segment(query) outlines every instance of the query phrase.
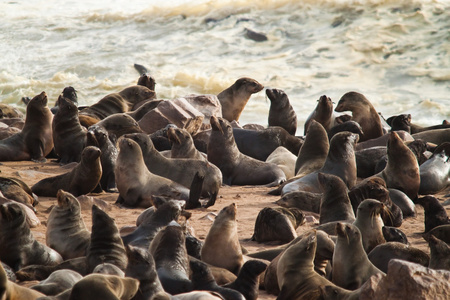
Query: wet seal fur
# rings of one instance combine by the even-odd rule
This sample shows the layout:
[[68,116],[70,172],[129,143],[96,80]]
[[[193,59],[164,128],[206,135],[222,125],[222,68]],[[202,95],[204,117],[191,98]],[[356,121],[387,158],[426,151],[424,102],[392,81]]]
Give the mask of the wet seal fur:
[[437,147],[434,151],[432,156],[425,162],[419,167],[420,175],[420,184],[419,193],[423,195],[430,194],[434,194],[446,188],[450,183],[450,142],[445,142]]

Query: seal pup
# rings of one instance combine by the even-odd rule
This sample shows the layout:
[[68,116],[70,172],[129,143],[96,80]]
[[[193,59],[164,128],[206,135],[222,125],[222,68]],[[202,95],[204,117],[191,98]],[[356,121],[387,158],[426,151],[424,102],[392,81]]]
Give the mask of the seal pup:
[[420,185],[420,177],[418,161],[413,153],[404,143],[399,137],[396,132],[390,132],[387,144],[387,153],[388,159],[387,164],[384,170],[374,176],[383,178],[388,188],[395,188],[401,190],[410,198],[414,201],[417,197]]
[[9,280],[6,273],[4,267],[3,269],[3,264],[0,264],[0,296],[2,299],[15,300],[23,299],[24,300],[29,300],[36,299],[40,297],[44,297],[45,295],[39,292],[26,287],[21,286]]
[[115,265],[124,272],[126,268],[128,260],[123,242],[120,236],[119,231],[114,221],[110,216],[95,205],[92,205],[92,227],[91,240],[86,254],[87,270],[90,274],[98,264],[108,262]]
[[78,200],[71,194],[62,190],[58,190],[57,197],[57,205],[53,207],[47,219],[46,240],[46,244],[53,249],[55,249],[64,259],[68,259],[85,256],[86,254],[86,250],[90,242],[91,234],[87,229],[81,215],[81,209]]
[[385,208],[384,204],[377,200],[373,199],[367,199],[360,203],[357,210],[356,219],[353,223],[359,230],[361,234],[362,238],[362,244],[364,249],[366,253],[369,253],[372,249],[378,245],[386,242],[384,236],[382,232],[382,228],[384,225],[383,221],[381,218],[381,211]]
[[161,195],[170,196],[171,198],[189,200],[189,189],[169,179],[151,173],[146,167],[142,153],[141,148],[133,139],[121,137],[118,142],[119,146],[119,152],[116,163],[115,172],[116,182],[119,193],[117,203],[123,204],[132,207],[148,208],[152,205],[151,200],[151,195]]
[[445,142],[437,147],[430,158],[419,167],[420,177],[420,183],[419,194],[425,195],[428,194],[434,194],[446,188],[450,183],[450,142]]
[[281,191],[283,195],[289,192],[302,190],[305,191],[321,193],[318,181],[318,173],[320,172],[335,175],[341,178],[347,186],[348,188],[352,188],[356,183],[356,163],[354,147],[358,140],[358,135],[348,132],[342,132],[337,134],[331,139],[329,152],[325,162],[322,168],[296,180],[292,181],[284,186]]
[[222,112],[223,118],[230,122],[234,120],[238,121],[241,114],[251,95],[260,91],[265,87],[253,79],[245,77],[237,79],[235,83],[221,92],[217,95],[222,107]]
[[406,234],[398,228],[387,226],[383,226],[382,229],[383,235],[387,243],[388,242],[399,242],[404,244],[409,245],[409,243]]
[[242,250],[239,242],[236,221],[237,207],[235,203],[232,203],[221,210],[215,219],[206,236],[201,252],[201,260],[214,266],[225,268],[237,275],[244,262],[243,261]]
[[179,225],[170,225],[159,231],[150,245],[150,252],[154,258],[156,270],[160,281],[165,291],[173,295],[182,293],[192,291],[192,284],[189,278],[189,260],[185,245],[185,236],[183,230]]
[[83,150],[82,155],[81,162],[75,166],[72,170],[66,173],[46,178],[41,180],[32,186],[32,192],[40,196],[52,197],[56,197],[58,190],[62,189],[76,196],[87,194],[94,190],[100,181],[102,175],[102,171],[100,159],[101,152],[99,148],[92,146],[88,146]]
[[436,227],[441,225],[450,224],[450,220],[445,209],[437,198],[431,195],[426,195],[428,196],[421,197],[416,200],[416,204],[421,205],[424,209],[425,221],[424,219],[425,230],[424,232],[426,233]]
[[242,267],[235,281],[231,283],[223,285],[224,287],[236,290],[244,296],[246,300],[255,300],[258,298],[259,284],[259,275],[265,271],[268,265],[265,262],[257,260],[248,260]]
[[207,156],[208,160],[215,165],[221,170],[223,178],[223,183],[229,185],[261,185],[274,186],[280,184],[285,180],[285,176],[283,172],[278,166],[260,161],[243,154],[239,150],[236,145],[233,134],[233,130],[229,122],[224,119],[212,116],[210,120],[212,131],[208,145]]
[[292,153],[284,147],[283,146],[279,146],[269,155],[265,161],[265,162],[270,163],[277,164],[275,165],[279,166],[284,173],[287,179],[289,179],[295,176],[295,163],[297,159],[297,156]]
[[450,256],[450,247],[448,244],[431,234],[425,238],[429,245],[430,249],[430,258],[429,262],[428,267],[434,269],[438,269],[450,271],[450,260],[448,259]]
[[53,296],[65,291],[66,290],[72,288],[74,284],[83,278],[79,273],[72,270],[66,269],[58,270],[54,272],[46,279],[42,281],[37,284],[30,287],[32,289],[49,296]]
[[0,161],[11,161],[30,160],[37,162],[46,162],[45,157],[53,150],[52,125],[52,121],[53,115],[47,105],[48,101],[47,94],[44,92],[34,97],[27,106],[25,123],[22,131],[6,139],[0,141]]
[[342,223],[338,222],[336,226],[337,238],[332,262],[332,282],[338,286],[346,289],[353,290],[357,289],[373,275],[380,274],[384,275],[385,274],[371,263],[363,247],[361,234],[358,228],[351,224]]
[[58,155],[60,164],[66,164],[72,162],[80,162],[82,152],[86,145],[86,137],[87,131],[85,127],[81,126],[78,116],[78,109],[75,103],[68,99],[60,96],[58,110],[56,114],[54,115],[52,123],[52,131],[55,153]]
[[428,266],[430,259],[430,255],[423,251],[410,245],[406,245],[402,243],[394,242],[387,242],[377,246],[368,253],[368,257],[371,262],[375,266],[380,270],[387,274],[389,261],[392,259],[399,259],[408,261],[416,263],[426,267]]
[[187,130],[180,128],[174,128],[172,127],[167,130],[167,134],[168,138],[172,145],[170,153],[170,158],[189,158],[202,160],[207,161],[206,154],[203,153],[196,149],[192,137]]
[[266,89],[266,94],[271,102],[269,110],[268,121],[268,126],[279,126],[285,129],[289,134],[294,135],[297,129],[297,116],[293,108],[290,103],[289,99],[287,95],[283,90],[279,89]]
[[308,117],[305,123],[304,128],[304,135],[307,135],[310,125],[312,120],[319,122],[324,128],[327,132],[331,129],[332,125],[333,102],[330,98],[324,95],[317,100],[318,104],[313,111]]
[[367,98],[363,94],[356,92],[352,91],[343,95],[336,106],[335,111],[337,112],[352,111],[352,120],[355,121],[361,125],[363,133],[360,137],[360,142],[380,137],[384,134],[380,118],[378,114],[373,106]]
[[0,247],[0,260],[7,264],[16,271],[25,266],[34,264],[49,265],[55,265],[63,261],[61,255],[54,250],[39,242],[35,239],[26,221],[26,216],[24,211],[19,204],[13,202],[0,205],[0,243],[3,247]]
[[114,275],[96,274],[91,274],[86,276],[75,284],[72,289],[69,300],[77,300],[81,299],[85,300],[114,299],[129,300],[133,298],[139,287],[139,280],[132,278],[123,278]]
[[349,199],[347,187],[343,181],[337,176],[331,174],[319,173],[318,174],[318,180],[322,190],[323,191],[321,199],[319,224],[322,224],[335,221],[346,221],[351,223],[355,221],[355,216]]

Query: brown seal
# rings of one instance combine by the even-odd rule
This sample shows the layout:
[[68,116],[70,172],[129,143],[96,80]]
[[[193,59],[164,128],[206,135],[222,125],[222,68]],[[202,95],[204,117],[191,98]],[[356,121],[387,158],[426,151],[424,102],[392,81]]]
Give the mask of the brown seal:
[[54,250],[37,241],[34,237],[26,221],[25,213],[19,204],[13,202],[0,205],[0,243],[3,247],[0,247],[0,260],[7,264],[16,271],[25,266],[34,264],[49,265],[55,265],[63,261],[62,257]]
[[39,202],[36,195],[32,193],[31,189],[26,183],[21,180],[17,178],[8,177],[4,177],[0,176],[0,192],[5,198],[13,200],[23,204],[27,206],[35,212],[34,206],[36,206]]
[[384,273],[373,265],[368,258],[363,246],[361,234],[358,228],[354,225],[338,222],[336,226],[337,240],[333,256],[333,263],[332,282],[338,286],[346,289],[353,290],[357,289],[373,275]]
[[295,135],[297,128],[297,116],[293,108],[290,103],[287,94],[283,90],[277,89],[266,89],[266,94],[271,102],[268,119],[268,126],[279,126],[283,128],[287,131],[292,135]]
[[167,131],[168,138],[172,145],[171,152],[171,158],[189,158],[203,160],[207,161],[206,154],[203,153],[196,149],[192,137],[187,130],[180,128],[169,128]]
[[45,295],[39,292],[26,287],[21,286],[9,280],[5,271],[2,264],[0,264],[0,295],[2,299],[15,300],[32,300],[36,299],[40,297],[44,297]]
[[57,193],[57,205],[53,207],[47,219],[46,240],[47,245],[61,254],[64,259],[68,259],[72,258],[81,257],[86,255],[86,250],[90,242],[91,234],[87,229],[85,224],[81,216],[81,209],[78,200],[71,194],[60,189]]
[[0,119],[7,118],[23,118],[23,115],[21,111],[14,107],[10,105],[4,103],[0,103]]
[[266,162],[275,164],[282,169],[287,179],[289,179],[295,176],[295,163],[297,159],[297,156],[292,153],[284,147],[283,146],[279,146],[269,155],[265,161]]
[[53,115],[47,105],[48,100],[45,92],[44,92],[34,97],[27,106],[25,124],[21,132],[14,135],[6,139],[0,141],[0,161],[9,161],[28,160],[30,159],[37,162],[44,162],[47,155],[51,152],[53,148],[52,127],[51,127]]
[[255,300],[258,298],[259,284],[259,275],[265,271],[268,265],[265,262],[257,260],[248,260],[242,267],[235,281],[231,283],[222,286],[233,289],[238,291],[244,296],[246,300]]
[[32,186],[32,192],[40,196],[56,197],[58,190],[62,189],[76,196],[87,194],[94,190],[100,181],[102,173],[100,158],[101,151],[98,147],[88,146],[83,150],[82,155],[81,162],[70,171],[67,173],[43,179]]
[[90,274],[85,277],[76,283],[73,287],[70,295],[69,300],[77,300],[81,299],[86,300],[110,299],[114,299],[131,300],[138,290],[139,286],[139,280],[132,278],[123,278],[114,275],[94,274]]
[[421,139],[429,143],[433,143],[434,144],[439,145],[450,140],[450,128],[445,128],[441,129],[435,129],[417,133],[411,135],[415,139]]
[[265,185],[272,186],[280,184],[285,180],[285,176],[283,172],[278,166],[260,161],[243,154],[239,150],[236,145],[233,134],[233,130],[229,122],[224,119],[212,116],[211,119],[212,130],[208,147],[207,156],[209,161],[217,166],[221,170],[223,177],[223,183],[230,185]]
[[86,136],[87,130],[80,123],[78,116],[78,107],[71,101],[63,97],[60,97],[59,102],[59,108],[53,119],[52,126],[52,130],[55,152],[60,158],[59,162],[62,164],[66,164],[72,162],[79,162],[81,159],[81,154],[86,144]]
[[396,132],[391,132],[389,138],[387,145],[387,152],[388,160],[385,169],[381,172],[375,175],[384,179],[388,188],[393,188],[401,190],[414,201],[417,197],[420,185],[420,177],[418,161],[413,153],[398,136]]
[[425,227],[424,233],[426,233],[436,227],[441,225],[450,224],[450,219],[447,214],[446,210],[437,198],[431,195],[429,195],[422,197],[418,198],[415,203],[421,205],[424,209],[425,221],[424,219]]
[[428,267],[434,269],[440,269],[450,271],[450,260],[448,259],[450,256],[450,245],[432,235],[426,238],[430,248],[430,259]]
[[448,244],[450,244],[450,224],[445,224],[447,225],[441,225],[434,228],[427,233],[423,235],[424,239],[426,240],[432,235]]
[[117,139],[125,134],[134,133],[139,133],[143,132],[136,121],[130,116],[124,113],[118,113],[111,115],[93,125],[88,128],[88,130],[92,130],[97,127],[102,127],[107,130],[110,137],[115,137],[113,138]]
[[212,265],[224,268],[237,275],[244,262],[243,261],[242,250],[239,242],[237,228],[236,218],[237,208],[235,203],[232,203],[221,210],[215,219],[205,239],[201,252],[201,257],[203,261]]
[[251,95],[260,91],[265,87],[255,80],[250,78],[244,77],[239,79],[232,85],[221,92],[217,95],[222,107],[222,112],[223,118],[231,122],[234,120],[238,121],[241,114]]
[[71,270],[65,269],[63,270],[57,270],[51,274],[48,278],[42,281],[37,284],[30,287],[32,289],[42,293],[48,296],[54,296],[68,289],[72,288],[74,284],[83,278],[78,272]]
[[342,96],[337,105],[335,109],[336,112],[351,111],[352,113],[352,120],[357,122],[361,125],[363,133],[360,138],[360,142],[361,142],[383,136],[383,129],[381,123],[380,118],[377,112],[373,106],[367,98],[363,94],[356,92],[351,91],[347,93]]
[[324,95],[317,100],[318,104],[313,111],[308,117],[305,123],[304,128],[304,135],[307,135],[311,121],[314,120],[320,123],[324,127],[327,132],[331,129],[332,125],[333,102],[330,98]]
[[386,242],[384,236],[382,232],[382,228],[384,224],[381,218],[381,211],[385,209],[385,206],[380,201],[373,199],[367,199],[360,203],[358,207],[356,215],[356,219],[353,223],[359,230],[361,234],[362,238],[362,242],[364,250],[368,253],[375,247],[378,245]]
[[430,194],[434,194],[442,190],[447,187],[450,183],[450,142],[445,142],[437,147],[430,158],[420,166],[419,170],[420,172],[420,184],[419,193],[423,195]]
[[283,207],[290,208],[298,208],[298,209],[312,212],[316,213],[320,213],[320,206],[322,194],[320,193],[314,193],[303,191],[299,191],[297,192],[290,192],[283,195],[280,199],[276,201],[276,205],[277,204]]

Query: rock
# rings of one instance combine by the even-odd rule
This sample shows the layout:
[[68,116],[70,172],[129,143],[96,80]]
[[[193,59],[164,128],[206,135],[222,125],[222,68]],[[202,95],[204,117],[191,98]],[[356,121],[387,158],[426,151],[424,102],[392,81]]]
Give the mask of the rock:
[[194,107],[200,112],[204,115],[203,124],[205,125],[209,125],[209,121],[211,116],[222,117],[222,108],[219,100],[216,95],[209,94],[203,95],[198,95],[192,94],[183,97],[186,101]]
[[163,101],[154,109],[145,114],[139,122],[138,122],[141,129],[150,134],[170,124],[175,124],[177,127],[186,129],[191,135],[195,134],[201,126],[204,118],[204,115],[183,98],[178,98],[176,99]]

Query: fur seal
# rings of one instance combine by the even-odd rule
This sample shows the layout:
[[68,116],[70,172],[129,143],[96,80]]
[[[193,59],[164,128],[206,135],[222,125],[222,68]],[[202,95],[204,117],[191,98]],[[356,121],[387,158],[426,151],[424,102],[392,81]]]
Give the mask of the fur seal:
[[269,107],[268,123],[269,127],[272,126],[279,126],[285,129],[290,135],[295,135],[297,128],[297,116],[293,108],[290,103],[289,99],[287,95],[283,90],[277,89],[266,89],[266,94],[271,102],[270,109]]
[[107,263],[101,263],[96,266],[92,271],[92,273],[105,274],[111,275],[115,275],[121,277],[125,277],[125,272],[120,269],[120,268],[113,264],[109,263],[105,262]]
[[429,262],[428,267],[434,269],[438,269],[450,271],[450,260],[448,259],[450,256],[450,245],[432,235],[431,235],[426,239],[430,247],[430,258]]
[[10,105],[4,103],[0,103],[0,119],[7,118],[23,118],[23,115],[21,111],[14,107]]
[[284,147],[283,146],[279,146],[269,155],[265,161],[265,162],[274,164],[281,168],[285,175],[287,179],[289,179],[295,176],[295,163],[297,159],[297,156],[292,153]]
[[112,115],[111,115],[93,125],[88,128],[88,130],[92,130],[96,127],[100,126],[106,129],[111,140],[113,142],[120,137],[125,134],[134,133],[141,133],[143,132],[138,123],[130,116],[124,113],[117,113]]
[[386,207],[380,201],[373,199],[367,199],[360,203],[357,210],[356,219],[353,223],[359,230],[361,234],[362,238],[362,243],[364,250],[368,253],[375,247],[378,245],[386,242],[383,235],[382,230],[384,224],[380,216],[381,212]]
[[391,120],[390,124],[388,123],[391,127],[391,131],[396,131],[401,130],[411,133],[411,115],[409,114],[401,114],[397,116],[394,116]]
[[295,155],[297,155],[303,143],[301,139],[288,133],[283,127],[274,126],[259,130],[244,129],[238,128],[233,128],[233,135],[237,146],[240,152],[244,154],[264,162],[270,154],[278,147],[283,146]]
[[358,123],[354,121],[350,120],[345,122],[339,124],[339,123],[335,125],[329,130],[328,135],[329,139],[331,139],[336,133],[344,131],[348,131],[356,134],[361,135],[363,134],[363,131],[359,123]]
[[442,143],[450,141],[450,128],[445,128],[441,129],[437,129],[429,130],[422,132],[412,134],[413,139],[421,139],[427,142],[428,143],[432,143],[438,145],[442,144]]
[[303,191],[299,191],[297,192],[290,192],[283,195],[280,199],[276,201],[276,205],[277,204],[283,207],[290,208],[298,208],[298,209],[312,212],[316,213],[320,213],[320,206],[322,194],[320,193],[314,193]]
[[425,234],[431,230],[436,227],[441,225],[450,224],[450,220],[445,209],[437,198],[431,195],[426,195],[428,196],[421,197],[416,200],[416,204],[420,205],[424,208],[425,222],[424,220],[425,226]]
[[447,187],[450,183],[450,142],[445,142],[437,147],[430,158],[419,167],[420,175],[420,183],[419,194],[434,194],[442,190]]
[[55,106],[50,109],[53,114],[56,115],[61,105],[61,99],[64,98],[70,101],[74,104],[78,112],[78,100],[77,91],[71,86],[69,86],[64,88],[62,92],[58,97],[58,98],[55,103]]
[[383,130],[379,116],[375,109],[368,99],[362,94],[357,92],[352,92],[347,93],[342,96],[337,105],[335,109],[336,112],[351,111],[352,113],[352,120],[355,121],[361,125],[363,133],[360,137],[360,142],[380,137],[383,135]]
[[406,234],[403,232],[398,228],[387,226],[383,226],[382,229],[383,235],[387,243],[388,242],[399,242],[408,245],[409,243]]
[[54,272],[46,279],[42,281],[37,284],[30,287],[32,289],[49,296],[53,296],[65,291],[66,290],[72,288],[74,284],[83,278],[79,273],[72,270],[66,269],[58,270]]
[[232,203],[221,210],[215,219],[206,236],[201,252],[201,257],[203,261],[209,264],[227,269],[237,275],[244,262],[243,261],[242,250],[239,242],[236,221],[237,207],[235,203]]
[[88,146],[83,150],[82,155],[81,162],[70,171],[66,173],[46,178],[41,180],[32,186],[32,192],[40,196],[56,197],[58,190],[62,189],[76,196],[87,194],[94,190],[100,181],[102,173],[100,158],[101,152],[99,148],[92,146]]
[[304,128],[304,135],[307,135],[311,121],[314,120],[321,124],[327,132],[331,129],[332,125],[333,102],[330,98],[324,95],[319,98],[317,105],[313,111],[308,117],[305,123]]
[[307,134],[303,144],[299,151],[297,159],[295,165],[295,174],[301,177],[313,172],[322,168],[325,162],[328,155],[330,145],[326,131],[322,124],[313,119],[311,120]]
[[222,112],[223,118],[230,122],[234,120],[238,121],[241,114],[251,95],[260,91],[265,87],[253,79],[245,77],[239,79],[232,85],[221,92],[217,95],[222,107]]
[[221,170],[223,178],[223,183],[229,185],[265,185],[272,186],[280,184],[285,180],[285,176],[282,170],[277,166],[273,164],[269,164],[255,159],[241,153],[236,145],[233,134],[233,130],[229,122],[224,119],[212,116],[210,122],[211,122],[212,130],[208,146],[207,155],[208,161],[214,164]]
[[376,147],[364,148],[366,149],[357,150],[355,153],[357,169],[357,173],[358,177],[362,178],[366,178],[374,175],[380,171],[376,171],[377,165],[381,159],[385,159],[387,154],[387,150],[386,146],[374,146]]
[[388,243],[381,244],[372,249],[368,255],[369,260],[379,269],[386,274],[388,270],[388,264],[391,259],[399,259],[408,261],[416,263],[426,267],[428,266],[430,260],[430,256],[425,252],[419,249],[402,243],[394,242],[386,242]]
[[25,212],[19,204],[12,202],[0,205],[0,243],[3,247],[0,247],[0,259],[16,271],[25,266],[34,264],[49,265],[55,265],[63,261],[62,257],[54,250],[36,241],[26,222]]
[[168,138],[172,145],[171,152],[171,158],[189,158],[202,160],[207,161],[206,154],[203,153],[196,149],[192,137],[187,130],[180,128],[174,128],[172,127],[167,130],[167,134]]
[[416,215],[416,210],[414,202],[403,192],[397,189],[390,188],[389,191],[389,195],[392,202],[396,204],[401,210],[404,218],[409,217],[415,217]]
[[236,290],[244,296],[246,300],[255,300],[258,298],[259,282],[259,275],[265,271],[268,265],[265,262],[257,260],[248,260],[242,267],[235,281],[231,283],[224,285],[224,287]]
[[34,206],[36,206],[39,202],[36,195],[32,193],[31,189],[26,183],[21,180],[17,178],[9,177],[4,177],[0,176],[0,192],[5,198],[16,201],[25,205],[34,211],[35,211]]
[[128,261],[123,242],[120,236],[119,231],[114,221],[110,216],[95,205],[92,205],[92,227],[91,240],[86,254],[87,268],[88,272],[91,273],[97,265],[106,262],[114,264],[123,271],[126,269],[127,263]]
[[434,228],[427,233],[423,235],[424,239],[426,240],[428,239],[430,235],[434,235],[437,238],[443,241],[448,244],[450,244],[450,224],[444,224],[446,225],[441,225]]
[[81,299],[86,300],[110,299],[114,299],[131,300],[138,290],[139,286],[139,280],[132,278],[123,278],[114,275],[96,274],[90,274],[85,277],[76,283],[72,288],[69,300],[77,300]]
[[372,264],[364,250],[360,231],[357,227],[351,224],[339,223],[336,224],[337,239],[333,256],[333,263],[332,282],[337,285],[345,289],[354,290],[358,288],[373,275],[384,273]]
[[46,92],[42,92],[42,93],[34,97],[27,106],[25,123],[22,131],[6,139],[0,141],[0,161],[11,161],[30,160],[37,162],[46,162],[45,157],[53,150],[52,125],[52,121],[53,115],[47,105],[48,101]]
[[6,273],[4,267],[3,269],[3,264],[0,264],[0,296],[2,299],[13,300],[32,300],[36,299],[40,297],[44,297],[45,295],[39,292],[26,287],[21,286],[9,280]]
[[48,246],[54,249],[61,254],[64,259],[68,259],[85,256],[86,254],[86,250],[90,242],[91,234],[87,229],[81,215],[81,209],[78,200],[71,194],[62,190],[58,190],[57,195],[57,206],[54,206],[49,215],[47,221],[46,238],[46,242]]
[[21,129],[14,127],[6,125],[7,124],[3,125],[5,123],[0,122],[0,140],[3,140],[8,138],[14,135],[21,132]]
[[331,139],[329,152],[326,160],[322,168],[305,176],[290,182],[283,187],[282,190],[283,195],[289,192],[301,190],[312,192],[320,192],[320,189],[317,177],[318,172],[326,173],[338,176],[344,181],[348,188],[352,188],[356,183],[356,163],[354,151],[354,146],[358,140],[358,135],[348,132],[342,132],[337,134]]
[[53,119],[52,126],[52,133],[55,152],[61,160],[58,161],[62,164],[66,164],[72,162],[79,162],[81,159],[81,155],[86,143],[86,136],[87,130],[81,124],[78,117],[78,109],[75,103],[64,97],[60,97],[59,102],[59,108]]

